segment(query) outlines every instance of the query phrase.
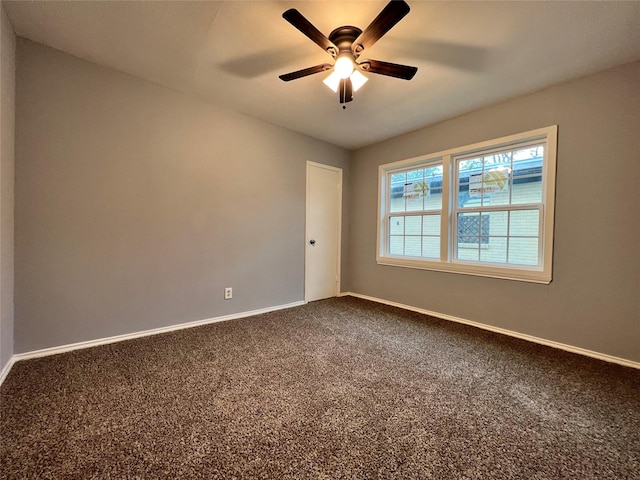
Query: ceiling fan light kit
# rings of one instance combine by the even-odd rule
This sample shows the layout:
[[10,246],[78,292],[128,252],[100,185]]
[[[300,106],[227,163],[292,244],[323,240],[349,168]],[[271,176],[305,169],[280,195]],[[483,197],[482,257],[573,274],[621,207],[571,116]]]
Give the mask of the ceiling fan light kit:
[[315,27],[299,12],[295,9],[290,9],[283,13],[283,18],[290,23],[335,59],[333,64],[322,64],[278,76],[286,82],[325,71],[333,70],[329,76],[322,81],[335,92],[339,92],[339,100],[342,105],[353,100],[353,93],[363,86],[369,79],[361,72],[368,72],[408,80],[412,79],[417,71],[416,67],[396,64],[375,60],[365,60],[358,62],[358,58],[403,18],[411,10],[405,0],[391,0],[364,31],[354,26],[342,26],[335,29],[327,37]]
[[[358,91],[369,79],[358,70],[353,69],[351,74],[347,78],[351,80],[352,87],[354,92]],[[340,80],[344,78],[336,70],[327,77],[322,82],[335,92],[337,92],[340,84]]]
[[347,55],[341,54],[337,59],[334,65],[334,70],[342,80],[343,79],[349,78],[351,74],[354,70],[354,64],[351,58]]

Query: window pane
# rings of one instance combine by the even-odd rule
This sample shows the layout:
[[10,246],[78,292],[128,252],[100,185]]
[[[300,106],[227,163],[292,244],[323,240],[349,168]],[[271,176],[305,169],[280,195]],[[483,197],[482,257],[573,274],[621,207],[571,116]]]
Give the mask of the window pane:
[[437,259],[440,258],[440,237],[428,237],[422,237],[422,256],[424,257]]
[[390,191],[390,212],[393,213],[400,212],[404,212],[405,210],[404,187],[405,181],[399,184],[392,184]]
[[404,254],[408,256],[414,256],[418,257],[421,256],[421,236],[406,236],[405,239],[405,250]]
[[389,253],[393,255],[404,255],[404,236],[399,236],[391,235],[389,238]]
[[476,190],[471,196],[470,189],[470,178],[479,178],[478,175],[482,175],[482,157],[458,161],[458,207],[470,206],[470,202],[476,202],[479,206],[480,202],[480,197]]
[[389,231],[391,235],[403,235],[404,233],[404,217],[391,217],[390,220]]
[[538,238],[519,238],[509,238],[508,264],[527,265],[538,265]]
[[423,218],[423,229],[422,231],[423,235],[440,235],[440,231],[441,215],[424,215]]
[[423,197],[419,195],[417,195],[413,197],[406,198],[406,211],[419,211],[423,210]]
[[424,176],[424,170],[422,169],[416,169],[418,170],[414,170],[407,172],[407,181],[409,182],[422,180]]
[[459,161],[459,170],[462,175],[460,176],[467,176],[471,172],[475,172],[477,173],[481,171],[482,167],[483,158],[481,156],[476,158],[472,158]]
[[514,211],[510,213],[509,235],[512,236],[524,236],[537,237],[539,230],[539,210],[524,210],[522,211]]
[[440,210],[442,207],[442,181],[441,176],[439,180],[435,180],[435,179],[430,182],[430,188],[429,195],[425,199],[424,206],[425,210]]
[[511,168],[511,152],[500,152],[488,155],[484,157],[483,162],[482,182],[481,189],[482,205],[501,205],[509,203],[509,184]]
[[535,203],[540,203],[542,200],[542,175],[544,151],[543,146],[536,146],[514,151],[513,155],[514,159],[513,166],[513,181],[512,204]]
[[490,237],[485,245],[480,250],[480,260],[482,261],[494,263],[506,263],[507,259],[507,238],[503,237]]
[[418,216],[409,216],[405,218],[405,235],[421,235],[422,231],[422,217]]
[[426,186],[426,192],[424,202],[424,206],[425,210],[440,210],[442,207],[442,196],[443,168],[442,164],[438,164],[425,169],[423,182],[424,182],[423,191]]
[[489,229],[489,235],[494,236],[507,236],[508,211],[493,211],[491,212],[482,212],[482,223],[488,223],[488,227],[484,227]]
[[518,178],[514,176],[514,181],[511,204],[521,204],[540,203],[542,198],[542,178],[541,174],[536,176],[528,176],[525,178]]
[[499,167],[510,168],[511,164],[511,151],[506,151],[504,152],[493,153],[483,157],[484,172],[486,172]]
[[402,173],[397,173],[391,174],[391,183],[394,184],[404,184],[406,181],[406,172],[400,172]]
[[511,177],[511,168],[504,166],[499,166],[485,171],[483,179],[484,205],[507,205],[510,203]]
[[[463,243],[478,242],[478,238],[480,235],[480,213],[463,213],[458,215],[457,224],[458,238],[473,239],[464,241]],[[488,234],[487,230],[486,234]]]
[[515,162],[524,160],[525,161],[535,158],[542,158],[544,155],[544,145],[535,145],[521,149],[517,149],[513,151],[513,161]]
[[389,193],[390,201],[390,212],[404,212],[405,210],[404,186],[406,182],[406,172],[396,173],[390,174],[390,189]]
[[467,246],[475,248],[478,245],[479,239],[477,236],[459,236],[458,239],[458,244],[463,246],[465,247]]
[[469,237],[458,237],[457,252],[457,258],[461,260],[468,260],[479,261],[479,246],[477,238]]

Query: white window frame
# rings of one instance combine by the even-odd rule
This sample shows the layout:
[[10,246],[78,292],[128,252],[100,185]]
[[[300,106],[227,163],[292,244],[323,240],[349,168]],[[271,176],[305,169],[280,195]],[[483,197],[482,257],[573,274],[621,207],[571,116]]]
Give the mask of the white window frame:
[[[378,193],[377,250],[376,260],[378,264],[438,271],[546,284],[552,281],[552,272],[557,144],[557,124],[547,127],[418,157],[379,166]],[[540,261],[538,266],[509,265],[457,260],[454,257],[455,246],[454,242],[457,205],[455,205],[457,182],[455,163],[456,158],[482,153],[492,150],[519,146],[531,142],[537,142],[545,144],[542,175],[542,197],[540,211]],[[390,194],[389,178],[391,174],[412,167],[427,167],[432,163],[443,163],[441,228],[440,233],[440,259],[433,259],[393,255],[389,254],[388,240],[389,236],[389,216],[398,212],[389,212]]]

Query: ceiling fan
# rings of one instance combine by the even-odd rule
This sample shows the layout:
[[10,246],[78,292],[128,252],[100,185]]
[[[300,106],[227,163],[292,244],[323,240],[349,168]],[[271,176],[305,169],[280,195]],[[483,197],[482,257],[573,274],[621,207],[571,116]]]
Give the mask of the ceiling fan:
[[369,59],[358,61],[359,57],[410,12],[410,6],[403,0],[391,0],[364,31],[354,26],[342,26],[335,29],[330,33],[328,38],[314,26],[296,9],[289,9],[281,16],[334,58],[334,64],[325,63],[282,75],[278,78],[286,82],[314,74],[334,70],[323,82],[335,92],[339,92],[339,100],[345,109],[344,104],[353,100],[353,92],[358,90],[368,79],[361,72],[368,72],[408,80],[412,79],[417,71],[417,67],[402,65]]

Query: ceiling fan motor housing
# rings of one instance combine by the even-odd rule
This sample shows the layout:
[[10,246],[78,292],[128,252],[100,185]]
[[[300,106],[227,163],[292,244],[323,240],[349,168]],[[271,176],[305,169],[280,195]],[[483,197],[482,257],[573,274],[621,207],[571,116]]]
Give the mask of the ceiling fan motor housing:
[[333,30],[329,35],[329,39],[338,49],[337,55],[348,53],[352,55],[352,43],[358,38],[362,32],[362,30],[353,26],[342,26]]

